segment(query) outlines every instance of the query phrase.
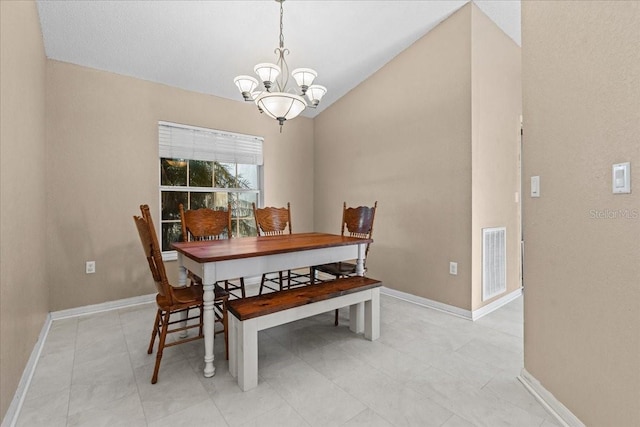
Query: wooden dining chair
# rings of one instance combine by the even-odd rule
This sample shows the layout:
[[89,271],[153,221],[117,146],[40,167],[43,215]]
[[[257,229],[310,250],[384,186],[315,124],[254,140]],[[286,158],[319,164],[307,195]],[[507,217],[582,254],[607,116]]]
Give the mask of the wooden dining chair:
[[[258,236],[276,236],[292,233],[291,216],[290,203],[285,207],[280,208],[274,207],[257,208],[254,202],[252,205],[256,228]],[[259,292],[260,296],[265,288],[273,291],[277,291],[308,283],[308,279],[306,275],[302,275],[289,270],[286,272],[270,273],[262,275]],[[273,274],[277,274],[277,277],[268,277]],[[276,288],[271,286],[278,286]]]
[[[169,283],[164,265],[160,248],[148,205],[141,205],[140,208],[142,216],[133,216],[146,258],[157,290],[156,300],[157,308],[153,330],[147,354],[152,354],[156,336],[159,340],[154,370],[151,381],[152,385],[156,383],[164,348],[192,341],[203,338],[203,290],[201,286],[188,286],[174,287]],[[217,321],[223,324],[223,330],[225,334],[225,344],[228,359],[228,335],[226,305],[229,293],[219,288],[215,290],[214,305],[214,311]],[[167,342],[167,334],[181,332],[173,342]],[[197,335],[189,337],[187,331],[196,327],[198,331]],[[189,309],[197,310],[197,315],[189,316]],[[179,319],[171,321],[171,315],[179,314]],[[194,324],[188,324],[194,320],[198,321]]]
[[[232,234],[231,219],[232,210],[229,203],[226,211],[206,208],[202,208],[195,210],[184,210],[183,204],[179,204],[179,209],[181,221],[183,241],[192,241],[215,240],[231,238]],[[227,280],[224,281],[224,289],[232,296],[236,298],[246,298],[244,278],[238,278],[233,281]],[[192,274],[190,278],[200,284],[202,283],[200,278]],[[235,293],[239,290],[240,294]],[[233,282],[237,280],[238,284]]]
[[[364,238],[370,239],[372,237],[375,214],[377,207],[377,200],[372,207],[360,206],[355,208],[351,207],[347,208],[346,202],[343,203],[343,212],[341,228],[341,235],[346,236]],[[310,267],[310,283],[313,284],[317,281],[316,272],[322,272],[336,278],[351,276],[356,274],[356,262],[336,262],[332,263],[314,266]],[[366,272],[366,259],[371,245],[367,243],[365,251],[364,266]],[[336,310],[334,324],[338,326],[338,310]]]

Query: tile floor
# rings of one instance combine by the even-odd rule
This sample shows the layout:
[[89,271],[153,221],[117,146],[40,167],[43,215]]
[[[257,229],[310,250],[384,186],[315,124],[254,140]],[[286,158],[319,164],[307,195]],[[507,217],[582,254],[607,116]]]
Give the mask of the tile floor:
[[383,295],[381,314],[381,338],[374,343],[348,331],[347,309],[341,310],[342,321],[339,327],[333,327],[333,312],[261,332],[259,338],[259,387],[243,394],[228,372],[222,336],[217,334],[215,345],[217,374],[211,379],[202,376],[203,340],[165,349],[157,385],[149,384],[156,356],[145,354],[156,307],[148,304],[53,322],[18,420],[17,426],[276,426],[491,426],[558,426],[552,417],[544,410],[516,379],[523,365],[522,297],[474,322]]

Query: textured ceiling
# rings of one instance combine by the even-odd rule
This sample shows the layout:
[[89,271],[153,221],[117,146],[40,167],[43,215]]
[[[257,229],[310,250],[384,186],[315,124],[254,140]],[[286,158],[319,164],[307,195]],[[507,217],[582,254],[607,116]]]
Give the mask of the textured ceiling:
[[[238,100],[242,99],[233,82],[235,76],[241,74],[253,75],[253,66],[260,62],[275,62],[274,50],[278,45],[279,5],[272,0],[246,1],[119,1],[37,0],[47,58],[54,59],[161,83],[193,91]],[[438,24],[469,1],[333,1],[289,0],[284,3],[284,41],[291,54],[287,58],[290,69],[301,67],[314,68],[318,73],[317,83],[328,87],[328,92],[317,110],[307,110],[304,115],[312,117],[341,97]],[[520,0],[479,1],[474,2],[519,45],[520,43]]]

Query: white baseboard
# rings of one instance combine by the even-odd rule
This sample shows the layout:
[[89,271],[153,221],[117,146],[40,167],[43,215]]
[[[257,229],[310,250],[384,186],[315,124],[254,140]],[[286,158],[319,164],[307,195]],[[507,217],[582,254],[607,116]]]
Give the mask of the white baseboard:
[[523,294],[521,287],[515,290],[472,312],[472,320],[477,320],[486,315],[509,303]]
[[36,368],[40,356],[50,328],[52,321],[50,312],[46,317],[44,324],[25,367],[19,383],[11,403],[1,423],[1,427],[15,427],[21,409]]
[[381,289],[381,293],[393,297],[419,305],[438,310],[450,314],[470,320],[472,320],[472,315],[471,311],[425,298],[417,296],[411,294],[388,288],[384,286]]
[[473,311],[462,309],[458,307],[421,297],[388,288],[383,286],[381,292],[387,295],[413,303],[419,305],[427,307],[470,320],[474,321],[496,310],[522,295],[522,288],[517,289],[485,306]]
[[[52,320],[56,320],[107,311],[149,303],[155,302],[156,294],[150,294],[97,304],[52,312],[50,314]],[[259,287],[260,281],[260,276],[245,278],[245,287]]]
[[97,304],[90,305],[69,309],[52,312],[50,313],[52,320],[56,320],[90,314],[118,309],[153,302],[155,301],[156,293],[150,294]]
[[548,412],[553,415],[562,427],[585,427],[585,424],[580,421],[575,415],[558,400],[534,377],[523,368],[518,379],[523,385]]

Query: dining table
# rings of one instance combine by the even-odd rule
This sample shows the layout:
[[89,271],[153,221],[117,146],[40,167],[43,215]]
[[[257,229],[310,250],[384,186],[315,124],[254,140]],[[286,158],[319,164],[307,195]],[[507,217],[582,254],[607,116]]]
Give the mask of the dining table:
[[371,243],[372,239],[353,237],[333,234],[313,232],[314,233],[297,233],[272,236],[244,237],[227,239],[187,242],[178,242],[171,244],[178,254],[179,280],[180,285],[186,285],[188,270],[202,279],[203,289],[203,330],[205,347],[204,364],[204,377],[215,376],[214,353],[214,290],[216,282],[240,278],[259,277],[263,274],[278,271],[298,269],[318,265],[356,259],[356,274],[364,276],[364,258],[367,244]]

